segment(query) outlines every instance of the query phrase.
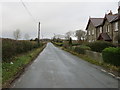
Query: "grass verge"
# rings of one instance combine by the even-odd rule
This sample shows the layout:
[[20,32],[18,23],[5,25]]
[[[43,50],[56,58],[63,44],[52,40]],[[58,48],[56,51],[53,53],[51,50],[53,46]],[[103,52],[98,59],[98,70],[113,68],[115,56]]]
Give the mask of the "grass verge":
[[75,52],[62,47],[61,48],[61,49],[71,53],[71,54],[75,55],[84,60],[91,63],[96,65],[101,66],[109,72],[111,72],[115,74],[116,76],[120,76],[119,74],[120,70],[120,66],[117,66],[119,67],[109,64],[108,64],[104,62],[100,62],[91,58],[88,56],[83,54],[79,54]]
[[20,76],[20,75],[29,64],[38,56],[41,51],[42,53],[42,51],[45,47],[45,45],[41,47],[33,50],[26,53],[22,54],[19,56],[14,57],[13,61],[9,63],[7,62],[8,63],[4,62],[2,64],[2,88],[4,88],[9,87],[12,82],[18,77]]

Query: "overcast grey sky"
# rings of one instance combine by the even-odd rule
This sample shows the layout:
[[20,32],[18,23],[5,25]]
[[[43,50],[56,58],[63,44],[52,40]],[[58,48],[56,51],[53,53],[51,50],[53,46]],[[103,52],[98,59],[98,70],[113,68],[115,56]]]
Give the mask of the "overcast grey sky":
[[113,13],[117,13],[118,5],[117,1],[113,1],[115,2],[24,2],[27,7],[35,19],[36,21],[35,23],[33,20],[26,10],[23,6],[21,2],[8,2],[2,3],[2,37],[7,38],[13,38],[13,31],[17,30],[15,29],[20,29],[23,37],[24,37],[24,34],[27,33],[29,34],[31,38],[33,38],[37,37],[37,22],[40,21],[41,23],[41,28],[43,37],[48,37],[48,38],[52,37],[54,33],[57,34],[63,34],[67,32],[68,31],[74,31],[78,29],[82,29],[85,30],[89,17],[94,17],[99,18],[104,17],[105,13],[109,13],[107,12],[112,9]]

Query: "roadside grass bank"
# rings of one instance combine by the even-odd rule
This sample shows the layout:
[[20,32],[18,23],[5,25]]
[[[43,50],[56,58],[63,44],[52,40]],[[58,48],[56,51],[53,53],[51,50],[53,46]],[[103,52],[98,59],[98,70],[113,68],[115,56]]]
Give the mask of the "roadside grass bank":
[[61,49],[71,53],[72,54],[77,56],[84,60],[96,65],[98,65],[110,70],[112,72],[113,71],[120,72],[120,67],[117,67],[113,65],[102,62],[100,62],[89,57],[87,55],[79,54],[75,52],[69,50],[62,47]]
[[25,68],[30,64],[31,64],[34,59],[38,57],[36,56],[38,56],[40,52],[43,52],[41,51],[45,48],[46,44],[38,48],[36,48],[32,50],[27,52],[14,57],[12,61],[10,62],[2,62],[2,88],[10,87],[10,84],[23,73]]
[[95,60],[84,54],[80,54],[72,50],[65,48],[62,46],[58,44],[57,46],[57,43],[53,43],[54,45],[62,49],[63,50],[64,50],[72,54],[77,56],[83,60],[84,60],[93,64],[98,65],[96,66],[101,66],[103,68],[107,71],[112,73],[116,76],[120,76],[119,71],[120,73],[120,66],[114,66],[114,65],[103,62],[101,62],[97,60]]

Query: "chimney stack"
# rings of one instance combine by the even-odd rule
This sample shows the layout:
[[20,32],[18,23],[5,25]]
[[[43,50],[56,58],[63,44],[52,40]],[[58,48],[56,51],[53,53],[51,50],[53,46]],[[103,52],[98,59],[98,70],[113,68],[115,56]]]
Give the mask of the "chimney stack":
[[112,11],[110,10],[111,11],[107,14],[109,15],[113,15]]
[[118,3],[118,16],[120,20],[120,0]]

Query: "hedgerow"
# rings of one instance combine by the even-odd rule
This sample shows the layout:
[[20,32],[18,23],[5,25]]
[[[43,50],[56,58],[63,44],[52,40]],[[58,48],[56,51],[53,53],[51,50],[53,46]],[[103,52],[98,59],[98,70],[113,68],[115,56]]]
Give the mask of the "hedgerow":
[[[19,54],[24,53],[31,50],[35,48],[38,48],[39,47],[37,43],[38,42],[30,41],[20,41],[8,39],[3,39],[2,42],[2,61],[9,61],[10,59],[11,58],[16,55]],[[41,43],[40,45],[42,45]]]
[[115,47],[112,43],[104,41],[94,41],[96,42],[92,42],[86,45],[90,47],[92,51],[101,52],[103,51],[101,50],[105,50],[103,49],[110,47]]
[[105,48],[102,52],[102,54],[104,62],[112,64],[118,66],[120,66],[120,48],[117,48],[112,47],[108,48]]
[[76,46],[74,49],[74,51],[80,54],[85,54],[85,50],[90,50],[90,47],[83,45],[79,45],[81,46]]

